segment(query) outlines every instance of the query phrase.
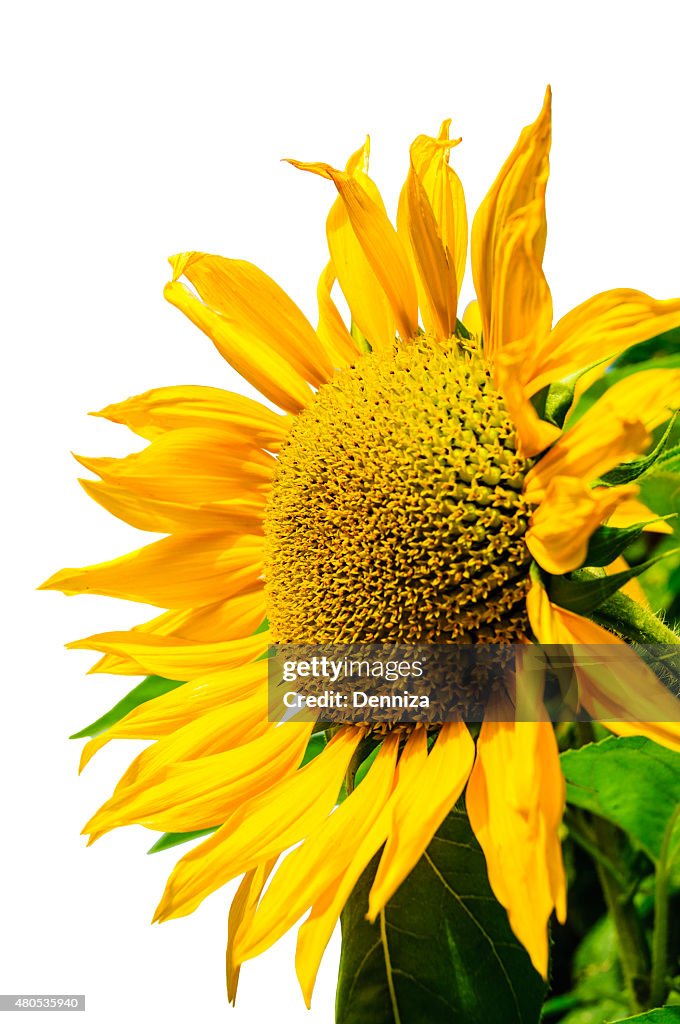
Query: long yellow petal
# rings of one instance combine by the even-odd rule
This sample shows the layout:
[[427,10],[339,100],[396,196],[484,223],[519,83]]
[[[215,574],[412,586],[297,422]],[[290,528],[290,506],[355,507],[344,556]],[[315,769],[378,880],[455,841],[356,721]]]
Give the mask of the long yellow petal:
[[511,419],[516,429],[518,441],[518,451],[527,458],[536,456],[554,443],[560,435],[560,429],[556,426],[540,419],[532,403],[527,397],[522,383],[523,377],[523,365],[526,357],[525,344],[507,345],[500,353],[496,361],[496,381]]
[[[590,620],[552,603],[540,583],[534,583],[527,597],[527,608],[532,628],[540,644],[575,645],[573,664],[578,683],[581,702],[591,716],[619,735],[643,735],[672,750],[680,750],[680,703],[627,643]],[[604,656],[603,645],[614,645],[619,649],[612,652],[612,660]]]
[[212,533],[216,532],[257,535],[262,532],[265,497],[263,493],[254,492],[255,500],[234,499],[200,504],[160,500],[138,493],[134,493],[119,484],[80,479],[79,483],[90,497],[113,515],[137,529],[157,533]]
[[444,248],[452,255],[458,294],[459,293],[465,271],[467,251],[467,214],[463,188],[459,178],[449,163],[450,150],[459,144],[461,139],[449,139],[451,119],[446,119],[442,123],[437,139],[422,135],[417,137],[411,147],[411,159],[430,203]]
[[530,528],[524,538],[531,553],[538,563],[550,573],[558,574],[567,573],[584,565],[589,541],[592,534],[608,517],[618,504],[636,494],[638,489],[635,485],[592,489],[575,477],[556,476],[551,479],[541,503],[532,516]]
[[[292,164],[300,169],[310,171],[333,181],[343,202],[353,230],[365,255],[389,302],[401,337],[406,340],[414,337],[418,329],[416,288],[406,254],[395,230],[390,223],[382,204],[375,201],[361,182],[350,173],[336,169],[325,163],[307,163],[291,160]],[[331,253],[338,276],[342,284],[340,266],[335,254]]]
[[565,788],[552,724],[546,721],[532,722],[491,721],[487,719],[482,726],[477,743],[477,756],[467,789],[466,802],[471,825],[485,855],[491,887],[497,899],[506,909],[513,932],[526,948],[537,971],[546,979],[548,968],[548,920],[553,910],[564,920],[566,887],[558,833],[565,801]]
[[94,593],[175,609],[195,608],[260,588],[262,571],[262,542],[260,538],[238,537],[222,534],[203,534],[166,538],[113,560],[87,567],[63,569],[52,576],[39,589],[59,590],[68,595]]
[[171,875],[155,916],[156,921],[189,914],[211,893],[234,877],[279,854],[301,840],[319,825],[333,808],[343,779],[351,758],[364,733],[359,727],[348,727],[340,730],[320,755],[296,772],[237,810],[221,829],[180,860]]
[[[633,497],[631,497],[617,505],[608,520],[608,525],[617,528],[625,528],[644,523],[644,532],[650,532],[664,534],[673,534],[673,527],[668,521],[658,518],[657,514],[642,502]],[[595,488],[596,492],[600,492],[601,488]]]
[[401,788],[395,799],[390,832],[370,891],[368,917],[372,922],[419,860],[442,822],[460,796],[470,774],[475,756],[475,746],[466,725],[456,722],[444,723],[429,756],[425,744],[420,773],[414,773],[412,785]]
[[414,730],[404,748],[399,761],[396,780],[390,799],[384,804],[380,813],[373,818],[370,829],[362,835],[362,839],[350,861],[343,866],[337,876],[314,902],[309,915],[299,930],[296,954],[296,970],[306,1004],[309,1008],[316,977],[322,957],[342,909],[365,867],[383,843],[389,831],[393,808],[402,790],[410,788],[421,767],[424,736],[422,730]]
[[680,326],[680,299],[656,300],[642,292],[629,289],[617,289],[599,293],[575,308],[558,321],[552,331],[539,341],[533,353],[529,353],[524,377],[529,395],[536,393],[546,384],[556,381],[594,362],[603,361],[601,372],[605,369],[607,361],[630,346]]
[[172,679],[190,680],[221,668],[237,667],[256,659],[266,651],[270,633],[265,632],[238,639],[206,643],[185,640],[175,637],[141,633],[130,630],[101,633],[67,644],[68,649],[96,650],[102,653],[119,655],[127,659],[129,667],[117,669],[119,674],[153,674]]
[[122,424],[141,436],[150,440],[169,430],[199,428],[220,429],[226,437],[272,451],[277,451],[286,438],[292,422],[291,417],[279,415],[253,399],[217,388],[202,386],[171,386],[151,390],[118,403],[110,405],[92,415]]
[[228,940],[226,954],[226,977],[228,998],[231,1005],[235,1004],[241,964],[234,959],[234,944],[243,929],[248,927],[256,908],[267,880],[276,861],[272,859],[258,866],[245,874],[232,901],[228,917]]
[[642,451],[649,444],[649,432],[667,419],[680,401],[680,370],[660,369],[640,372],[618,381],[594,404],[574,426],[566,430],[551,450],[528,473],[525,484],[525,495],[532,503],[541,501],[551,480],[557,476],[570,476],[590,482],[626,458]]
[[401,193],[397,218],[398,232],[411,259],[424,326],[427,332],[440,340],[446,340],[455,333],[458,290],[454,258],[444,246],[430,201],[412,159],[407,178]]
[[[190,831],[222,825],[240,814],[264,795],[291,778],[303,756],[313,725],[288,722],[270,729],[248,742],[225,752],[211,754],[192,761],[170,765],[160,777],[149,784],[143,777],[139,783],[123,778],[132,783],[118,788],[110,800],[105,803],[82,830],[95,838],[112,829],[132,824],[140,824],[159,831]],[[256,861],[236,870],[231,877],[255,866]]]
[[[552,314],[547,287],[541,267],[546,237],[545,210],[545,193],[549,170],[548,157],[551,137],[550,92],[548,88],[542,110],[535,122],[523,130],[516,145],[474,218],[472,229],[472,266],[474,282],[482,319],[485,351],[493,361],[503,345],[526,339],[527,344],[549,326]],[[507,262],[511,253],[515,262],[514,267]]]
[[254,329],[230,318],[213,309],[198,298],[181,282],[173,280],[164,287],[164,297],[182,312],[211,339],[222,356],[243,377],[247,380],[265,397],[289,413],[297,414],[309,403],[313,394],[302,375],[291,364],[285,354],[271,348]]
[[241,450],[222,432],[208,429],[179,429],[162,434],[141,451],[122,458],[89,458],[77,456],[78,462],[108,483],[118,484],[128,490],[161,501],[190,505],[230,501],[242,497],[247,509],[255,500],[261,505],[265,502],[276,466],[274,457],[261,449]]
[[266,893],[249,927],[241,932],[235,951],[238,961],[252,958],[270,946],[290,928],[349,864],[389,797],[392,791],[399,740],[395,733],[384,741],[373,765],[358,787],[315,832],[285,858],[278,868]]
[[333,353],[335,364],[340,367],[351,365],[359,358],[361,354],[337,307],[332,299],[332,289],[337,277],[332,260],[325,267],[320,276],[317,288],[317,297],[319,312],[319,318],[316,332],[328,351]]
[[[330,295],[331,277],[335,275],[349,307],[352,319],[358,329],[375,350],[389,350],[394,343],[396,330],[394,315],[386,295],[354,231],[343,199],[339,195],[332,205],[326,223],[326,233],[331,259],[319,283],[321,294],[319,298],[321,336],[326,339],[331,328],[337,341],[337,332],[340,328],[335,313],[329,310],[326,292]],[[367,137],[365,144],[349,157],[345,170],[359,181],[373,201],[384,209],[381,196],[375,184],[368,175],[369,141]]]

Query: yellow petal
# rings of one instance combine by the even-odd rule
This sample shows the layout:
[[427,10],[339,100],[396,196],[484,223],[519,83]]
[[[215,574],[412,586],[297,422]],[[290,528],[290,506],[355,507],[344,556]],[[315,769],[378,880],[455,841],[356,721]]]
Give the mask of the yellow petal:
[[399,744],[398,736],[392,734],[383,743],[376,759],[362,782],[320,827],[284,859],[278,868],[250,926],[241,932],[235,954],[241,962],[251,958],[268,948],[290,928],[349,864],[388,799],[393,786],[397,752]]
[[[386,295],[354,231],[343,199],[339,196],[332,205],[326,224],[326,232],[331,259],[319,287],[324,292],[331,287],[325,274],[337,276],[340,287],[348,303],[353,322],[375,350],[389,350],[394,343],[396,328],[394,315]],[[368,137],[364,145],[351,155],[346,165],[346,172],[356,178],[377,205],[384,209],[379,191],[368,175],[369,142]],[[320,326],[323,319],[322,333],[328,332],[331,315],[337,326],[337,319],[326,310],[324,316],[320,309]],[[319,301],[324,307],[326,302],[324,293]]]
[[[339,730],[321,754],[304,767],[250,801],[234,813],[221,829],[181,859],[171,875],[156,913],[156,921],[183,916],[193,911],[205,897],[234,877],[279,854],[304,838],[326,818],[336,801],[340,787],[351,758],[364,733],[359,727],[350,727]],[[284,722],[284,728],[293,724]]]
[[[140,824],[159,831],[190,831],[222,825],[230,818],[238,817],[244,809],[290,778],[302,759],[313,725],[288,722],[270,729],[250,741],[223,752],[200,757],[196,760],[168,765],[164,773],[149,783],[142,777],[138,783],[124,775],[124,782],[85,826],[84,832],[96,836],[115,828],[133,824]],[[256,861],[235,870],[231,878],[256,865]]]
[[542,501],[549,483],[555,476],[570,476],[590,482],[625,459],[645,449],[650,439],[649,432],[668,418],[679,400],[680,371],[659,369],[640,372],[617,382],[592,406],[574,426],[566,430],[554,446],[526,476],[525,495],[532,502]]
[[[668,521],[658,518],[656,513],[642,502],[632,496],[617,505],[608,520],[608,526],[619,528],[625,528],[645,523],[644,532],[651,532],[663,534],[673,534],[673,527]],[[596,493],[601,488],[595,488]]]
[[236,499],[200,504],[192,504],[161,500],[135,493],[118,484],[80,479],[79,483],[90,497],[113,515],[137,529],[158,533],[192,533],[217,532],[255,535],[261,533],[265,498],[263,493],[257,501],[258,491],[254,492],[255,500]]
[[260,449],[242,450],[222,432],[208,429],[179,429],[162,434],[141,451],[119,459],[76,457],[79,463],[108,483],[117,484],[128,490],[160,501],[191,505],[221,502],[230,503],[242,497],[247,510],[255,501],[261,508],[266,500],[276,466],[274,457]]
[[478,301],[474,300],[468,304],[464,311],[462,318],[463,324],[472,335],[478,339],[482,337],[482,324],[481,313]]
[[428,196],[412,162],[401,194],[397,219],[398,232],[411,259],[418,295],[418,300],[426,332],[441,340],[449,339],[455,332],[458,289],[454,259],[443,244]]
[[228,940],[226,954],[226,978],[228,999],[231,1004],[235,1005],[241,963],[234,958],[234,944],[242,929],[248,928],[267,880],[275,863],[274,859],[258,866],[245,874],[231,904],[228,919]]
[[92,415],[123,424],[136,433],[150,440],[169,430],[189,428],[209,428],[221,430],[226,437],[271,451],[277,451],[286,438],[292,422],[291,418],[276,413],[250,398],[216,388],[201,386],[172,386],[151,390],[118,403],[113,404]]
[[258,538],[233,536],[221,534],[203,534],[166,538],[113,560],[88,567],[63,569],[42,584],[39,589],[59,590],[68,595],[94,593],[175,609],[198,607],[261,588],[262,540]]
[[232,319],[213,309],[198,298],[181,282],[173,280],[165,285],[164,297],[180,310],[211,339],[224,359],[265,397],[288,412],[296,414],[310,402],[312,393],[304,378],[291,364],[285,354],[270,347],[252,327]]
[[460,138],[451,140],[449,136],[451,120],[446,118],[442,124],[437,139],[422,135],[417,137],[411,147],[411,160],[426,193],[435,218],[438,232],[444,247],[452,256],[458,295],[465,271],[467,250],[467,213],[462,185],[456,173],[449,165],[450,150],[461,142]]
[[560,919],[564,919],[566,888],[558,832],[564,807],[565,789],[553,727],[548,721],[532,722],[488,721],[483,723],[477,743],[477,757],[467,789],[466,802],[471,825],[485,855],[491,887],[497,899],[506,909],[513,932],[526,948],[537,971],[546,979],[548,968],[548,921],[554,907]]
[[532,403],[527,397],[522,383],[523,377],[523,364],[526,356],[524,343],[515,345],[509,345],[500,352],[496,362],[496,382],[503,397],[504,402],[517,433],[519,452],[526,457],[534,457],[554,443],[560,435],[559,427],[540,419]]
[[361,354],[354,340],[332,298],[332,289],[337,279],[332,260],[328,262],[320,277],[317,288],[317,298],[319,310],[319,319],[317,327],[317,334],[329,352],[333,354],[335,365],[341,367],[353,364]]
[[461,140],[449,140],[450,119],[443,122],[438,139],[423,135],[417,137],[410,149],[410,169],[400,197],[397,220],[398,232],[411,259],[424,326],[427,332],[441,339],[447,339],[455,333],[457,301],[465,269],[467,242],[467,220],[463,190],[459,179],[449,164],[449,150]]
[[556,381],[594,362],[603,361],[599,373],[604,372],[607,361],[630,346],[680,326],[680,299],[656,300],[642,292],[629,289],[617,289],[599,293],[578,306],[559,320],[552,331],[540,340],[534,352],[529,354],[525,378],[528,394],[534,394],[546,384]]
[[[527,597],[527,609],[532,628],[541,644],[575,645],[573,664],[578,683],[581,702],[591,716],[619,735],[643,735],[673,750],[680,750],[680,706],[677,697],[670,692],[628,644],[590,620],[551,603],[542,585],[535,581]],[[605,657],[602,645],[617,645],[610,658]]]
[[349,862],[345,864],[335,879],[315,901],[308,917],[299,930],[296,954],[296,970],[306,1004],[309,1008],[320,961],[342,909],[365,867],[383,843],[388,833],[394,804],[403,788],[409,789],[422,764],[423,735],[421,730],[414,730],[402,751],[397,770],[397,778],[390,798],[372,823]]
[[538,563],[550,573],[558,574],[567,573],[584,565],[589,541],[592,534],[608,517],[617,504],[637,493],[636,485],[618,487],[591,489],[580,480],[572,477],[555,476],[551,479],[541,503],[532,516],[530,528],[524,538],[531,553]]
[[[344,204],[351,226],[365,256],[368,261],[390,304],[399,333],[404,341],[414,337],[417,332],[417,298],[415,285],[407,257],[395,230],[390,223],[383,206],[374,199],[361,181],[350,173],[338,170],[324,163],[306,163],[290,160],[292,164],[300,169],[310,171],[333,181]],[[341,265],[331,249],[334,266],[342,286]],[[347,295],[353,314],[355,313],[351,300]]]
[[[495,358],[501,347],[519,339],[536,338],[549,324],[551,313],[548,290],[541,269],[546,233],[544,200],[549,168],[548,161],[551,131],[550,108],[550,91],[548,87],[542,111],[535,122],[523,130],[516,145],[474,218],[472,229],[472,266],[474,282],[482,319],[485,350],[491,360]],[[508,244],[517,262],[516,268],[508,265]],[[505,302],[504,310],[498,308],[499,298]]]
[[236,667],[254,660],[266,651],[270,633],[266,632],[239,639],[206,643],[184,640],[176,637],[145,634],[132,630],[101,633],[67,644],[69,649],[93,650],[124,657],[131,667],[123,671],[119,669],[120,674],[155,674],[165,678],[186,680],[193,679],[219,668]]
[[466,725],[456,722],[448,722],[443,725],[429,756],[424,745],[419,773],[414,773],[411,786],[401,786],[395,798],[389,835],[370,891],[368,920],[373,921],[423,855],[438,828],[460,796],[470,774],[475,754],[475,746]]

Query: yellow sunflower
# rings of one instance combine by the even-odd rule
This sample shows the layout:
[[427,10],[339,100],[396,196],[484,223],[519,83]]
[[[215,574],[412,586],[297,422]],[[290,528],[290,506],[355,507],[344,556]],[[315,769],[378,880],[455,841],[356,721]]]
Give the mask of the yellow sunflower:
[[[156,912],[157,921],[185,915],[232,878],[244,876],[231,908],[227,968],[229,996],[234,999],[240,964],[266,949],[309,911],[298,935],[297,972],[308,1005],[319,963],[344,904],[368,862],[383,848],[369,899],[369,920],[377,919],[464,791],[470,823],[485,855],[491,887],[538,972],[548,975],[548,918],[565,919],[565,880],[558,834],[566,795],[552,723],[485,720],[475,740],[462,720],[373,735],[380,749],[361,783],[336,807],[343,781],[371,738],[371,725],[338,727],[317,757],[305,757],[314,724],[268,722],[266,649],[269,643],[367,641],[622,644],[626,639],[556,601],[547,583],[588,565],[589,540],[602,524],[625,526],[653,518],[637,501],[634,482],[611,483],[610,471],[644,451],[677,402],[680,372],[665,368],[634,373],[615,383],[580,418],[572,414],[577,397],[627,347],[680,325],[680,298],[661,302],[629,289],[600,292],[553,324],[551,296],[542,268],[551,123],[549,90],[537,121],[524,129],[474,219],[470,239],[476,301],[457,319],[469,234],[463,190],[450,162],[449,120],[435,137],[416,137],[394,227],[368,171],[368,143],[351,156],[343,171],[322,163],[290,163],[330,180],[338,192],[326,223],[330,257],[318,283],[319,322],[316,331],[286,294],[261,269],[242,261],[193,252],[174,257],[165,297],[208,335],[224,358],[269,401],[266,405],[212,387],[166,387],[108,407],[98,415],[125,425],[150,443],[127,458],[80,458],[101,479],[82,481],[87,494],[135,528],[170,535],[110,562],[59,572],[43,585],[67,593],[98,593],[166,608],[160,616],[129,631],[98,634],[70,645],[102,653],[94,670],[125,675],[150,673],[183,683],[143,703],[84,747],[83,764],[112,737],[150,740],[85,829],[92,841],[114,827],[136,823],[168,833],[217,829],[178,862]],[[680,750],[675,701],[647,667],[633,661],[616,694],[595,667],[578,669],[580,701],[617,733],[639,733]],[[332,296],[338,284],[352,315],[348,328]]]

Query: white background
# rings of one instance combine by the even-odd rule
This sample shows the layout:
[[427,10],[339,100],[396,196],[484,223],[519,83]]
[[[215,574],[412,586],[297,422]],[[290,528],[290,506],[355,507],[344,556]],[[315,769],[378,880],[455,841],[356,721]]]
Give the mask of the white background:
[[453,3],[275,3],[21,2],[2,7],[2,317],[3,634],[0,769],[2,793],[0,992],[87,993],[89,1020],[98,1023],[131,1020],[263,1022],[331,1022],[338,939],[322,965],[311,1014],[307,1014],[295,982],[293,935],[244,969],[236,1012],[225,1004],[224,961],[228,893],[216,893],[192,917],[152,928],[148,924],[175,854],[144,855],[153,838],[141,828],[114,833],[87,851],[78,832],[128,762],[131,747],[105,748],[80,780],[75,776],[80,744],[65,738],[113,704],[132,684],[128,678],[84,675],[92,656],[62,651],[65,640],[140,622],[148,610],[96,598],[69,599],[32,589],[56,568],[108,559],[145,540],[89,502],[78,486],[70,448],[92,456],[129,451],[126,431],[86,417],[85,412],[160,384],[203,383],[249,392],[202,335],[161,299],[169,253],[196,248],[253,260],[280,281],[313,320],[316,278],[325,260],[323,224],[333,186],[278,162],[283,155],[342,164],[369,131],[373,139],[373,171],[392,210],[406,169],[408,143],[420,132],[434,133],[449,114],[464,142],[452,155],[474,209],[523,126],[537,115],[548,80],[554,88],[554,130],[547,267],[558,314],[603,287],[633,286],[663,297],[680,293],[678,5],[671,3]]

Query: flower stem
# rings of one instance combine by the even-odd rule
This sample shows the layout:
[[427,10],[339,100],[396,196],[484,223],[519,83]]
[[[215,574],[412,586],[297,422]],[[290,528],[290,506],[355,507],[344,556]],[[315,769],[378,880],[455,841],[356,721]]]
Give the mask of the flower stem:
[[[595,858],[595,865],[605,900],[616,930],[621,963],[632,1012],[643,1010],[649,1005],[649,985],[650,963],[648,946],[643,927],[634,904],[630,897],[630,888],[623,886],[620,878],[615,878],[601,860]],[[591,827],[599,848],[605,858],[614,863],[620,862],[621,835],[618,829],[604,819],[593,817]]]
[[652,941],[652,962],[649,1006],[653,1007],[660,1006],[668,996],[669,989],[667,976],[668,960],[668,876],[672,859],[669,855],[673,831],[680,814],[680,804],[672,816],[665,831],[656,872],[655,887],[655,896],[654,925]]

